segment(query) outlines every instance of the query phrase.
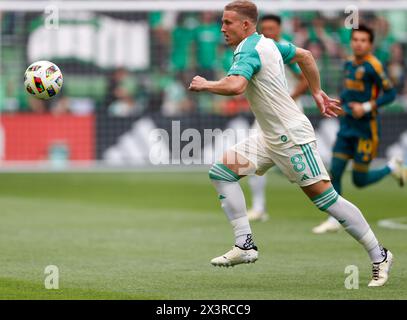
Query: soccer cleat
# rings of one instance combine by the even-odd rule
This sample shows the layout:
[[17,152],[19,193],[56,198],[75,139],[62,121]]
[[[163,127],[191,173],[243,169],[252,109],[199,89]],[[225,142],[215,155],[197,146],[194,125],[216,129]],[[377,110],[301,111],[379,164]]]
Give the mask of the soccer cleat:
[[269,218],[268,214],[267,213],[263,211],[259,211],[254,209],[250,209],[247,214],[248,216],[249,221],[260,221],[264,222],[268,220]]
[[247,263],[254,263],[258,258],[258,252],[255,246],[251,249],[244,250],[236,246],[233,247],[233,248],[222,256],[217,257],[211,260],[211,264],[215,266],[222,266],[226,267],[233,266],[238,264]]
[[319,225],[313,228],[312,231],[315,234],[322,234],[330,232],[338,232],[341,228],[341,226],[339,222],[335,220],[329,219],[326,220]]
[[384,248],[383,248],[386,254],[386,257],[384,261],[380,263],[373,263],[372,266],[372,279],[368,285],[370,287],[375,287],[382,286],[387,282],[391,266],[392,266],[393,260],[393,256],[391,252]]
[[404,167],[402,158],[398,157],[393,157],[389,162],[390,166],[392,169],[392,176],[396,179],[400,186],[400,188],[404,186],[407,180],[407,171]]

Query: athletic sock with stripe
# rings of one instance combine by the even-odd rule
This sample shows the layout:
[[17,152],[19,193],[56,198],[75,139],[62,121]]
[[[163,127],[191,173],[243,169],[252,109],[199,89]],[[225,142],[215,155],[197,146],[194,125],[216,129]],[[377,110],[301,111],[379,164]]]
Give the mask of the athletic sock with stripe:
[[369,225],[359,209],[354,205],[342,197],[331,187],[320,195],[313,198],[312,200],[319,209],[327,212],[339,222],[351,236],[361,243],[367,251],[372,262],[375,263],[383,261],[383,257],[385,257],[385,253],[383,249],[380,245]]
[[240,177],[226,166],[222,164],[214,164],[209,171],[209,176],[218,193],[219,199],[221,203],[221,206],[233,228],[235,239],[235,245],[243,249],[250,249],[255,247],[249,222],[247,215],[246,205],[244,195],[238,181]]

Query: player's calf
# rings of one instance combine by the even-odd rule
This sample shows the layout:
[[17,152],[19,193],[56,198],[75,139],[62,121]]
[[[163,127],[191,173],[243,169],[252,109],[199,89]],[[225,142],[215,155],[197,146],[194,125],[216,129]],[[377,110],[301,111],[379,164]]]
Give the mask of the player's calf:
[[[302,188],[320,210],[328,212],[332,217],[336,218],[346,231],[361,244],[362,244],[369,256],[373,264],[379,264],[383,263],[386,256],[386,251],[379,243],[369,225],[360,211],[357,207],[339,195],[329,183],[325,181],[321,181],[313,185]],[[319,192],[316,196],[315,194]]]
[[[209,176],[218,193],[218,196],[221,203],[221,206],[233,228],[235,239],[235,246],[241,250],[245,251],[248,250],[245,254],[236,249],[234,249],[231,256],[222,260],[221,257],[215,259],[221,264],[232,264],[243,263],[247,257],[247,253],[252,249],[257,252],[253,239],[251,230],[246,210],[246,205],[244,196],[241,188],[238,182],[241,177],[227,166],[221,163],[217,163],[212,166],[209,172]],[[244,261],[235,263],[235,260],[238,261]],[[242,256],[241,258],[234,256]]]

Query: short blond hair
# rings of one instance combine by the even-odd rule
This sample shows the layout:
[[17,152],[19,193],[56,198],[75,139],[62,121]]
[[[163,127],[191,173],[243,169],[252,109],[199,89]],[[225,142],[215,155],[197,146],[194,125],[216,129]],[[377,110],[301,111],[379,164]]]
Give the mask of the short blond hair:
[[236,12],[242,16],[248,18],[252,23],[257,24],[258,17],[258,13],[257,6],[251,1],[241,0],[237,0],[230,3],[225,6],[224,11],[232,11]]

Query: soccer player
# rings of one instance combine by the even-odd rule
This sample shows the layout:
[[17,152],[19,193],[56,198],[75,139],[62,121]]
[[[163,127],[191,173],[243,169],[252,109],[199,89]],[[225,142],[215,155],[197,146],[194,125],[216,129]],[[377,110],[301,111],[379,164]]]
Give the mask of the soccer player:
[[[249,178],[249,184],[252,196],[252,208],[248,210],[248,216],[250,221],[264,221],[268,220],[268,215],[266,211],[266,198],[265,194],[266,184],[266,175],[251,175]],[[292,99],[294,100],[301,111],[303,110],[299,97],[307,91],[308,84],[297,63],[289,63],[285,65],[285,70],[288,88],[291,90],[290,94]],[[279,15],[266,15],[261,18],[260,27],[261,33],[267,38],[273,39],[275,41],[282,44],[289,44],[281,36],[282,31],[281,28],[281,18]],[[255,120],[253,128],[258,129],[260,128]]]
[[258,250],[255,244],[247,215],[244,195],[238,181],[243,177],[254,172],[262,173],[274,165],[278,166],[291,182],[296,182],[316,206],[339,220],[347,232],[365,248],[372,262],[373,276],[368,286],[381,286],[387,281],[392,259],[392,253],[380,245],[369,225],[358,208],[338,194],[332,186],[329,176],[321,160],[316,147],[314,130],[308,118],[298,109],[288,91],[284,71],[284,63],[298,63],[308,82],[311,93],[323,116],[334,117],[339,110],[340,101],[328,97],[320,88],[320,76],[314,59],[309,51],[290,45],[279,44],[256,33],[257,16],[257,6],[252,2],[238,0],[225,6],[222,19],[222,31],[228,45],[236,47],[234,54],[234,61],[226,77],[216,81],[209,81],[199,76],[194,77],[189,87],[191,91],[201,92],[205,91],[222,95],[237,95],[245,93],[261,130],[258,135],[251,136],[226,151],[221,160],[213,165],[209,172],[209,176],[218,194],[221,205],[232,226],[235,237],[235,244],[231,250],[222,255],[211,260],[214,266],[231,266],[244,263],[255,262],[258,258]]
[[[372,53],[374,38],[373,30],[361,24],[358,29],[353,29],[351,35],[351,47],[354,55],[344,64],[344,88],[341,94],[342,105],[345,114],[340,119],[340,129],[337,135],[337,139],[333,149],[333,156],[331,164],[331,176],[334,189],[342,195],[341,180],[349,159],[353,159],[352,179],[355,185],[360,188],[368,186],[381,180],[389,174],[393,175],[402,187],[406,179],[402,159],[392,158],[383,168],[369,170],[369,165],[376,155],[379,141],[379,127],[378,114],[379,108],[395,100],[396,93],[380,62]],[[333,216],[311,230],[317,234],[338,231],[341,227],[340,223]]]

